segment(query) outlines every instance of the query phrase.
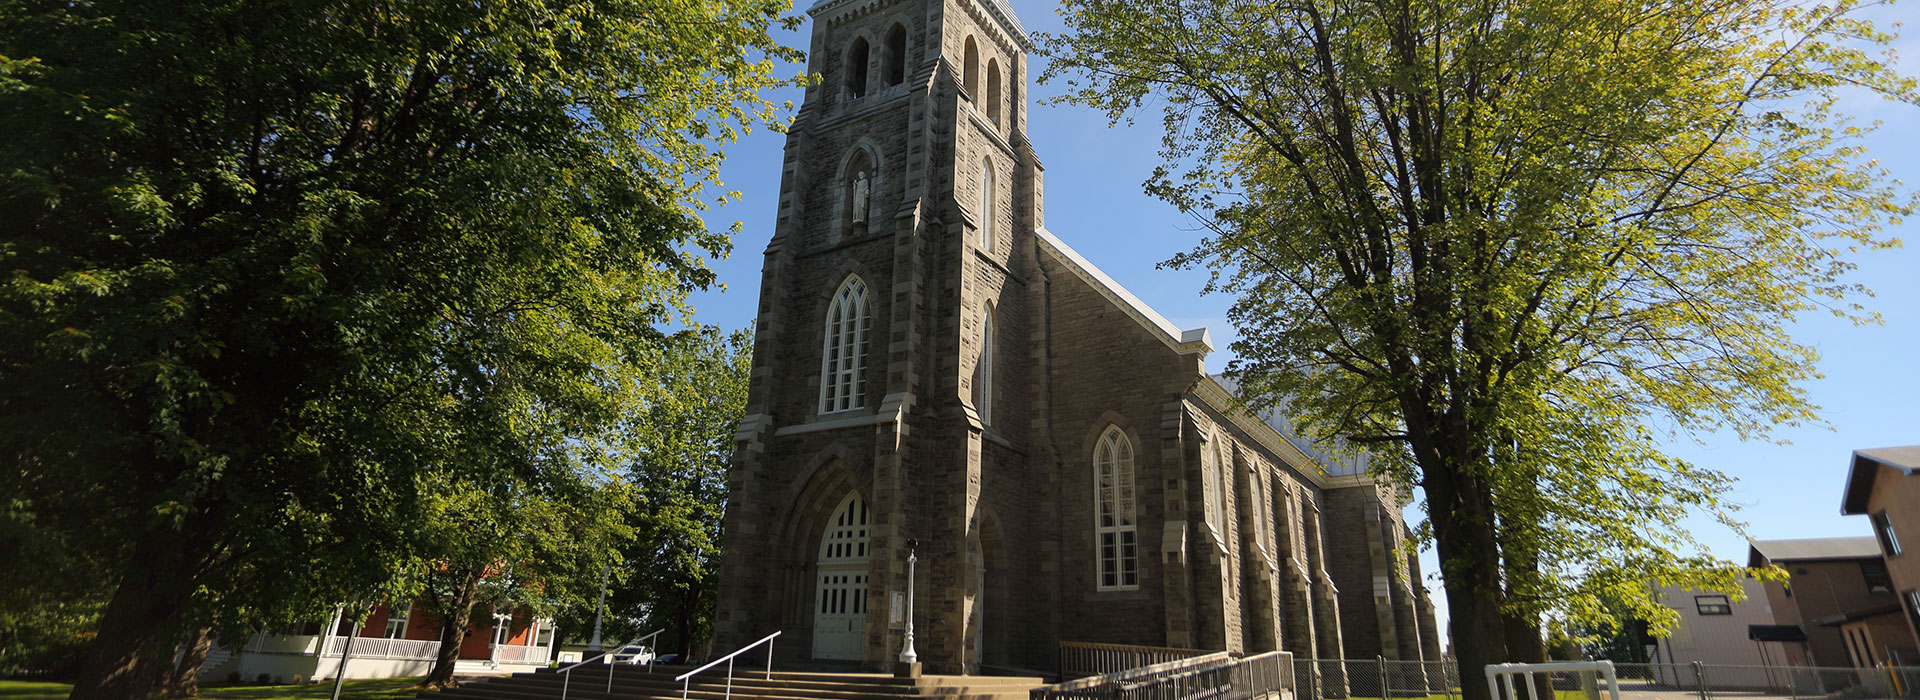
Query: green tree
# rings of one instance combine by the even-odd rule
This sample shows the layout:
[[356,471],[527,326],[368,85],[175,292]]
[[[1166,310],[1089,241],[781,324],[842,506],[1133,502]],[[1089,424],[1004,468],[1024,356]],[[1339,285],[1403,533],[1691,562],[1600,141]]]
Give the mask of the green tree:
[[421,685],[438,690],[453,685],[453,675],[468,628],[494,624],[475,625],[481,613],[550,616],[562,611],[591,608],[601,582],[600,573],[610,564],[618,545],[630,536],[627,522],[633,498],[624,483],[599,470],[580,470],[574,478],[544,478],[533,484],[509,477],[443,487],[430,499],[434,515],[419,581],[425,608],[438,622],[440,646],[436,662]]
[[250,3],[0,0],[0,208],[9,228],[0,248],[0,443],[9,553],[43,541],[79,548],[85,555],[14,563],[0,585],[67,562],[110,592],[73,698],[131,700],[147,693],[180,638],[210,624],[231,628],[318,614],[359,591],[390,586],[423,554],[419,532],[434,525],[425,495],[441,471],[465,469],[473,446],[488,446],[479,470],[525,467],[555,436],[522,428],[529,414],[583,439],[617,427],[641,361],[660,344],[688,292],[712,283],[701,256],[726,253],[729,238],[693,216],[716,177],[719,144],[776,113],[760,92],[789,81],[771,75],[775,61],[797,57],[768,36],[788,7],[781,0],[400,2],[283,0]]
[[[1816,419],[1799,382],[1813,375],[1815,354],[1784,333],[1796,313],[1820,308],[1868,321],[1844,281],[1849,251],[1889,244],[1877,232],[1912,207],[1854,142],[1860,132],[1833,109],[1844,88],[1914,103],[1914,83],[1873,50],[1892,38],[1854,16],[1853,2],[1809,7],[1742,0],[1706,3],[1611,0],[1439,3],[1396,0],[1067,0],[1067,34],[1045,40],[1054,59],[1045,78],[1067,82],[1064,100],[1101,109],[1118,123],[1153,101],[1163,119],[1166,159],[1147,189],[1197,216],[1210,235],[1170,264],[1213,269],[1212,290],[1233,294],[1241,386],[1258,408],[1285,406],[1312,437],[1366,447],[1387,479],[1422,491],[1428,529],[1440,556],[1459,659],[1466,666],[1542,657],[1540,611],[1603,617],[1603,593],[1650,614],[1647,579],[1695,588],[1733,588],[1737,567],[1706,556],[1680,523],[1693,510],[1731,521],[1726,474],[1668,457],[1660,446],[1675,436],[1711,429],[1764,437],[1771,426]],[[1484,700],[1486,688],[1467,683],[1468,700]]]
[[647,404],[635,423],[647,426],[628,473],[635,500],[630,521],[635,538],[624,548],[619,585],[610,592],[608,610],[616,617],[633,621],[634,626],[619,625],[620,639],[631,633],[664,630],[659,649],[697,655],[710,642],[717,592],[717,573],[734,433],[744,413],[751,366],[752,332],[747,328],[723,335],[713,328],[668,347],[661,363],[662,391]]

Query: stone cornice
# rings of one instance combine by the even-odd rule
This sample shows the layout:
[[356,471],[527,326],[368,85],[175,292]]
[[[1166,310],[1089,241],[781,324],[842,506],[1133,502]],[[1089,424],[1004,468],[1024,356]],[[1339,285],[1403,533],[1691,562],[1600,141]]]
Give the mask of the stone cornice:
[[1206,405],[1219,413],[1266,448],[1268,452],[1322,488],[1368,484],[1374,483],[1362,474],[1351,477],[1333,477],[1318,463],[1270,425],[1249,413],[1221,384],[1210,376],[1202,376],[1193,386],[1192,393]]

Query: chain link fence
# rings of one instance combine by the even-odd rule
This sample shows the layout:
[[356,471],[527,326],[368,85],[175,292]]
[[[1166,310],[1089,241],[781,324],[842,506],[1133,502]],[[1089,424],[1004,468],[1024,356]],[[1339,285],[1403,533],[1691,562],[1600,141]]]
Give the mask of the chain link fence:
[[1416,698],[1457,696],[1460,679],[1458,664],[1450,660],[1429,662],[1376,659],[1369,660],[1303,659],[1296,661],[1296,681],[1300,700],[1347,698]]
[[[1615,663],[1622,700],[1920,700],[1920,666],[1889,666],[1858,668]],[[1295,661],[1297,700],[1436,699],[1458,697],[1463,679],[1457,663],[1451,660],[1422,662],[1376,659],[1359,660],[1299,659]],[[1537,673],[1532,697],[1519,688],[1519,700],[1610,700],[1601,678],[1590,672],[1558,671]],[[1463,681],[1485,686],[1484,672],[1471,673]]]

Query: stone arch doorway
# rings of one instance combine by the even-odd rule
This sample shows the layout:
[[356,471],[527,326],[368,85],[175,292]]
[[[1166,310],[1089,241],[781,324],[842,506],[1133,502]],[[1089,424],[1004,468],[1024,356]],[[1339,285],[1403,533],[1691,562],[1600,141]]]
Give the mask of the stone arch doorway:
[[868,577],[870,512],[864,499],[856,492],[847,495],[834,510],[822,535],[816,561],[815,590],[813,601],[813,657],[817,659],[864,660]]

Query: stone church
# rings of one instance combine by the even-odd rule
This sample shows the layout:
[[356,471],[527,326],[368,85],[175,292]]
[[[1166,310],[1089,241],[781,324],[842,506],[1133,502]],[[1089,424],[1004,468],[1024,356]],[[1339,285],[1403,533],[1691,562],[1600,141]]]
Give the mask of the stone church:
[[889,667],[903,647],[909,542],[915,542],[914,644],[929,673],[976,673],[1005,669],[1052,669],[1063,640],[1241,651],[1290,650],[1299,658],[1438,660],[1440,639],[1415,560],[1406,556],[1402,501],[1352,463],[1327,457],[1272,423],[1233,408],[1229,387],[1206,372],[1207,331],[1178,329],[1074,251],[1043,219],[1043,165],[1026,135],[1029,38],[1005,0],[824,0],[812,8],[811,70],[825,79],[809,89],[787,140],[776,230],[765,254],[750,395],[731,470],[714,648],[730,650],[779,629],[775,652],[787,664],[844,659],[875,670]]

